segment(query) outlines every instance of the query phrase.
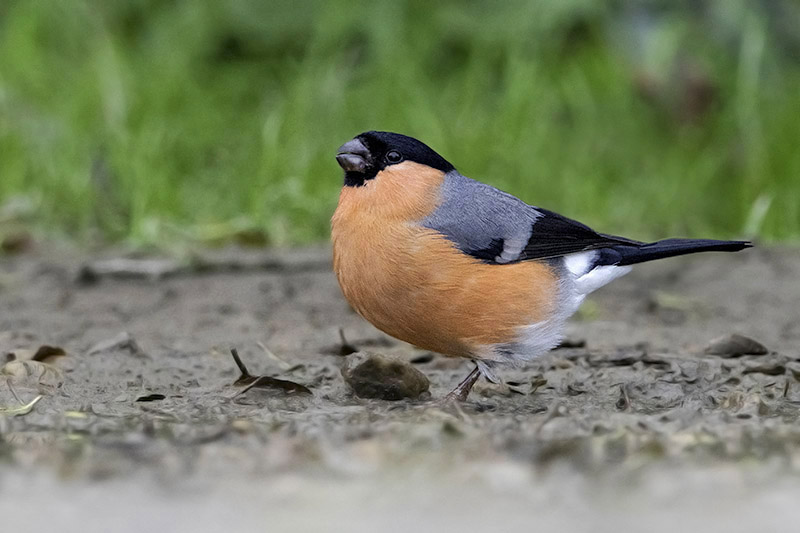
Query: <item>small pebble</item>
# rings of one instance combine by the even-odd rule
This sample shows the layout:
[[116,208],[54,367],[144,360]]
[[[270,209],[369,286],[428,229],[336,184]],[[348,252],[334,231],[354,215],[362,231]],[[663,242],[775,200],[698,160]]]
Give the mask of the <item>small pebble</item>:
[[732,334],[716,338],[709,343],[704,350],[706,354],[717,355],[723,357],[736,357],[744,355],[764,355],[769,353],[766,347],[753,339],[737,334]]
[[146,355],[137,342],[128,332],[123,331],[114,337],[100,342],[88,349],[88,354],[91,355],[115,351],[125,351],[136,357],[144,357]]

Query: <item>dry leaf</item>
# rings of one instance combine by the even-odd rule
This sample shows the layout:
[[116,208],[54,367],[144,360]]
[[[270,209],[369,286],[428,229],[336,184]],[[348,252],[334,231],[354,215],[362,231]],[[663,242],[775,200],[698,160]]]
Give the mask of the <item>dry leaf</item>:
[[63,348],[49,345],[41,345],[36,351],[22,348],[16,349],[5,354],[5,362],[27,360],[41,362],[52,362],[52,359],[67,355]]
[[36,352],[31,359],[32,361],[43,362],[48,362],[48,360],[53,358],[67,355],[65,351],[61,348],[47,345],[42,345]]
[[60,387],[64,380],[62,372],[54,366],[46,363],[30,360],[14,360],[4,364],[0,369],[0,375],[4,375],[10,384],[53,389]]
[[237,396],[245,393],[251,389],[255,388],[268,389],[275,389],[284,391],[290,393],[295,393],[313,395],[312,391],[303,385],[292,381],[275,378],[268,376],[259,376],[249,385],[237,393]]
[[238,396],[243,394],[253,388],[270,389],[276,389],[291,393],[305,394],[312,395],[312,391],[303,385],[292,381],[275,378],[268,376],[254,376],[250,374],[243,362],[242,362],[236,349],[231,349],[231,354],[241,374],[239,378],[234,383],[235,386],[246,386],[235,395]]
[[138,397],[135,401],[138,402],[148,402],[164,400],[166,397],[165,395],[157,393],[147,395]]

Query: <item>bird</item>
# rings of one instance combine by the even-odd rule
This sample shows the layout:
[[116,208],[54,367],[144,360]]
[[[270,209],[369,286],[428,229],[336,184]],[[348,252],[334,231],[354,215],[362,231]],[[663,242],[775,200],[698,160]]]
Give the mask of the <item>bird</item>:
[[634,264],[691,253],[713,251],[735,252],[752,246],[751,242],[672,238],[649,243],[597,232],[586,225],[546,209],[530,205],[515,196],[460,174],[450,162],[416,138],[392,132],[366,131],[339,147],[335,158],[344,172],[344,181],[331,222],[334,272],[345,298],[359,315],[387,334],[418,347],[452,357],[470,358],[476,366],[446,397],[444,401],[466,401],[471,390],[480,377],[497,382],[496,367],[521,365],[561,344],[566,323],[587,295],[630,271]]

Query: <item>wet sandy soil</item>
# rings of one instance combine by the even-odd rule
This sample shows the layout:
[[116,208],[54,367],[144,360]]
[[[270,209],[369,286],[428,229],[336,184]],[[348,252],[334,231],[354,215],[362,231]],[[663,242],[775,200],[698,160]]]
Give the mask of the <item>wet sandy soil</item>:
[[[769,248],[734,254],[709,254],[645,265],[595,294],[569,328],[571,347],[559,349],[522,368],[499,372],[505,384],[480,383],[461,409],[443,408],[427,399],[393,402],[358,399],[347,389],[341,376],[340,327],[354,347],[410,360],[431,379],[431,399],[440,398],[471,369],[466,361],[446,359],[389,339],[352,313],[331,274],[328,249],[257,252],[222,250],[204,253],[190,261],[146,264],[149,276],[99,261],[121,257],[119,253],[92,254],[40,248],[38,252],[0,259],[0,358],[11,352],[23,357],[46,343],[68,352],[54,363],[64,377],[59,388],[22,380],[13,389],[23,403],[43,395],[29,413],[12,411],[20,404],[0,379],[0,420],[0,508],[9,531],[35,530],[56,520],[64,531],[126,531],[148,527],[179,531],[258,530],[452,530],[523,527],[583,531],[672,531],[697,525],[707,531],[795,531],[800,493],[800,250]],[[235,346],[252,371],[306,385],[314,395],[254,389],[244,394],[232,383],[240,376],[228,352]],[[710,339],[734,333],[752,337],[767,346],[768,354],[727,357],[703,353]]]

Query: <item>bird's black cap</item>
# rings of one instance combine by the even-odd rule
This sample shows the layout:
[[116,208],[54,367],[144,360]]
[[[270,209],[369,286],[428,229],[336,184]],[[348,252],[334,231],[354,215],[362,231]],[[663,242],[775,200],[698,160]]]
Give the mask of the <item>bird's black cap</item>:
[[368,131],[359,135],[339,148],[336,159],[345,171],[345,186],[361,186],[368,180],[373,179],[382,170],[388,166],[408,161],[426,165],[444,172],[454,171],[454,166],[428,146],[415,138],[393,132]]

